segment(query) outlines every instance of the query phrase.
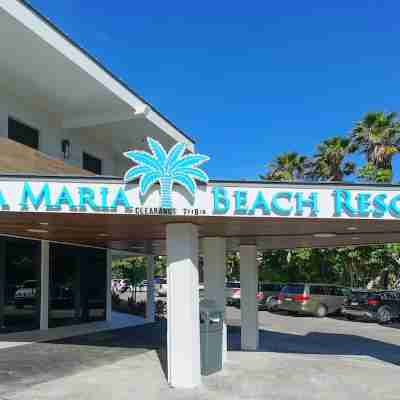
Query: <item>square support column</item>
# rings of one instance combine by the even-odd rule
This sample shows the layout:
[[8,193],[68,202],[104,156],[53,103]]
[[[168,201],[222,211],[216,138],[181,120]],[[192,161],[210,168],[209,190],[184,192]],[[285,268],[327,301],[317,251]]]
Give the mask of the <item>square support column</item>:
[[4,238],[0,238],[0,329],[5,328],[5,316],[6,296],[6,243]]
[[109,248],[107,251],[106,257],[107,261],[106,270],[106,320],[107,322],[111,322],[112,318],[112,304],[111,291],[112,269],[112,252]]
[[149,322],[155,322],[155,310],[154,281],[155,259],[154,255],[147,255],[147,291],[146,295],[147,299],[146,304],[146,320]]
[[200,354],[199,297],[198,289],[199,283],[198,258],[198,226],[188,223],[170,224],[166,227],[167,268],[167,306],[168,328],[167,335],[168,357],[168,380],[171,386],[179,388],[192,388],[201,384]]
[[40,277],[41,281],[40,286],[40,296],[41,294],[40,303],[40,330],[48,330],[49,314],[49,270],[50,248],[49,241],[41,241],[41,268]]
[[226,303],[225,290],[226,268],[226,239],[214,237],[214,238],[203,238],[204,262],[204,274],[205,298],[212,300],[214,300],[219,308],[224,311],[223,341],[222,346],[222,359],[224,364],[227,358],[227,328],[225,318],[225,309]]
[[258,321],[258,306],[256,297],[258,288],[258,280],[257,251],[256,246],[250,245],[242,245],[240,248],[240,263],[241,307],[241,344],[242,350],[257,350],[259,342]]

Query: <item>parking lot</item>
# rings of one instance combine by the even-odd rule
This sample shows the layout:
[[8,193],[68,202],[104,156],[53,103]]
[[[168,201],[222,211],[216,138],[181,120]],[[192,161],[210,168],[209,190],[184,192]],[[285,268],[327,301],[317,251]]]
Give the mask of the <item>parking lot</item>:
[[171,389],[167,385],[156,348],[158,343],[157,332],[161,331],[154,325],[119,330],[112,333],[95,334],[48,343],[33,344],[12,349],[0,350],[0,399],[97,399],[127,399],[133,396],[149,399],[277,399],[281,400],[320,399],[368,399],[397,400],[400,396],[400,386],[398,378],[400,371],[400,324],[381,326],[375,323],[353,322],[338,318],[317,318],[293,316],[263,311],[259,313],[260,329],[260,347],[258,352],[240,352],[240,310],[230,307],[227,311],[229,326],[229,360],[222,372],[204,378],[202,387],[190,391]]

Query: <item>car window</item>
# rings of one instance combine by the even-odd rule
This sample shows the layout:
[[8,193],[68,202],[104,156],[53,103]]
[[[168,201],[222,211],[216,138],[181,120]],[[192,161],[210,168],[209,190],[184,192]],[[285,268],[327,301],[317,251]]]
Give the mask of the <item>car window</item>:
[[227,282],[226,285],[227,288],[240,288],[240,282]]
[[310,294],[313,295],[325,295],[326,293],[325,287],[316,285],[311,285],[310,288]]
[[303,294],[305,290],[305,286],[303,285],[295,285],[291,284],[293,285],[287,285],[283,287],[282,292],[282,293],[287,294]]
[[335,290],[335,294],[333,295],[338,296],[346,296],[348,292],[347,292],[345,288],[339,287],[335,287],[334,290]]
[[261,290],[264,291],[275,291],[275,286],[277,285],[269,284],[262,284],[261,286]]
[[394,293],[392,292],[382,292],[380,296],[382,300],[394,300],[395,298]]

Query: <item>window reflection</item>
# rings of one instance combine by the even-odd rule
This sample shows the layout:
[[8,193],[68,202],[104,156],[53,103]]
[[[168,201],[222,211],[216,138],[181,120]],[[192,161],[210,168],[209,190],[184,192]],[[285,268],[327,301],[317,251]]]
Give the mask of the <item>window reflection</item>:
[[106,271],[106,251],[81,247],[69,246],[58,244],[51,244],[50,250],[49,323],[50,327],[69,325],[88,322],[105,319]]
[[39,329],[40,319],[40,243],[34,241],[15,239],[11,239],[2,237],[0,241],[0,318],[1,332],[14,332],[35,329]]

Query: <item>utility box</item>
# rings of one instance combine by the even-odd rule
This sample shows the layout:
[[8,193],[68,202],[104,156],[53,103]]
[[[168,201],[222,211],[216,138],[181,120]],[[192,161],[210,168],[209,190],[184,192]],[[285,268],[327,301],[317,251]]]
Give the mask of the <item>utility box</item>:
[[201,375],[209,375],[222,369],[222,353],[223,333],[224,311],[218,308],[215,301],[205,299],[200,302],[200,337],[201,359]]

